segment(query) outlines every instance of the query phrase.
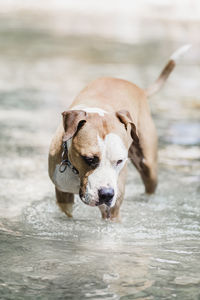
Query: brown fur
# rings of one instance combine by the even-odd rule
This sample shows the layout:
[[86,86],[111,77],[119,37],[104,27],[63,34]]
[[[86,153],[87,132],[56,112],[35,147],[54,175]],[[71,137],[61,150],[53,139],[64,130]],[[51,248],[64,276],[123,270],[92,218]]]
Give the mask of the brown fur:
[[57,188],[55,188],[57,203],[62,211],[69,217],[72,217],[73,208],[74,200],[74,195],[70,193],[67,193],[59,191]]
[[174,60],[171,59],[164,68],[158,78],[153,85],[148,88],[145,90],[148,97],[152,96],[153,95],[160,90],[163,85],[173,70],[175,66],[176,65]]
[[[129,150],[129,156],[140,173],[145,186],[145,191],[152,194],[155,190],[157,182],[157,156],[156,152],[157,144],[157,138],[155,128],[149,110],[148,103],[145,92],[130,82],[118,79],[110,78],[101,78],[88,85],[78,96],[74,101],[70,108],[81,104],[87,107],[98,107],[110,113],[101,117],[97,114],[88,114],[86,118],[82,114],[83,120],[88,120],[74,137],[69,153],[69,158],[71,162],[80,172],[81,184],[81,192],[84,192],[88,177],[91,171],[81,159],[81,155],[91,156],[96,154],[100,155],[96,138],[97,132],[103,140],[107,134],[111,132],[118,134],[122,139]],[[64,130],[61,126],[58,130],[51,144],[49,158],[49,172],[51,179],[56,163],[61,162],[61,149],[62,139],[64,135]],[[119,219],[119,209],[123,200],[125,180],[125,172],[126,166],[120,173],[118,185],[120,193],[115,206],[110,210],[110,219]],[[57,192],[57,200],[63,211],[63,197],[67,199],[66,193]],[[125,122],[126,114],[124,108],[130,113],[128,118]],[[107,215],[101,210],[103,218]],[[117,114],[121,110],[121,115]],[[128,130],[126,133],[125,126]],[[79,122],[82,119],[78,118]],[[70,131],[70,136],[73,134]],[[69,214],[67,209],[66,213]]]
[[[167,64],[154,84],[145,90],[141,89],[132,83],[124,80],[112,78],[101,78],[92,82],[84,89],[83,89],[70,106],[69,110],[63,113],[63,124],[60,125],[51,143],[49,154],[49,176],[53,181],[53,176],[56,165],[61,162],[62,144],[63,140],[67,140],[72,137],[72,143],[68,155],[70,161],[76,168],[79,172],[81,184],[80,192],[84,194],[88,176],[94,171],[84,161],[80,156],[92,156],[97,155],[101,160],[101,152],[98,145],[97,134],[104,140],[108,133],[114,133],[119,135],[128,150],[128,155],[131,161],[139,172],[144,184],[146,193],[153,193],[157,185],[157,136],[155,127],[151,117],[147,98],[158,91],[162,86],[174,68],[176,59],[183,53],[189,49],[190,45],[185,45],[173,54],[170,60]],[[126,168],[126,163],[120,172],[118,179],[118,190],[117,199],[114,207],[109,210],[104,206],[99,206],[103,218],[109,218],[115,220],[120,220],[119,211],[124,195]],[[56,193],[57,201],[62,210],[70,217],[72,213],[73,200],[73,194],[60,192],[56,187]],[[107,112],[103,117],[93,113],[86,113],[80,110],[76,110],[76,106],[81,106],[92,108],[100,108]],[[112,146],[117,148],[117,145]]]

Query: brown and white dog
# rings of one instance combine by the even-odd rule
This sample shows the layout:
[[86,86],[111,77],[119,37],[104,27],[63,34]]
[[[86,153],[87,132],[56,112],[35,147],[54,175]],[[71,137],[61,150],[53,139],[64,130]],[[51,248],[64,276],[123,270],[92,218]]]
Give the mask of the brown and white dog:
[[143,90],[132,83],[124,80],[113,78],[101,78],[94,81],[81,91],[68,110],[62,113],[63,119],[63,123],[59,126],[51,143],[49,155],[49,176],[55,185],[57,202],[61,209],[67,216],[71,217],[74,200],[74,194],[79,194],[81,200],[86,204],[99,207],[103,218],[109,218],[113,220],[119,220],[119,212],[124,196],[127,162],[128,156],[139,172],[143,181],[146,193],[154,193],[157,185],[157,137],[155,127],[151,117],[147,98],[159,90],[175,66],[175,62],[178,57],[190,47],[187,45],[178,50],[173,54],[157,80],[153,86],[145,90]]

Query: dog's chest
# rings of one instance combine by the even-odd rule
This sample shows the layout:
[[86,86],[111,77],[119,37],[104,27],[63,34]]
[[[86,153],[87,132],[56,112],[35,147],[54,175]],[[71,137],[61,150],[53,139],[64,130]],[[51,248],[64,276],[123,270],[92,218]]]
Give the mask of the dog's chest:
[[68,167],[66,169],[62,174],[59,170],[59,165],[56,165],[56,166],[53,177],[53,181],[56,186],[60,191],[65,192],[76,194],[80,193],[79,192],[80,186],[80,179],[78,175],[74,174],[72,170]]

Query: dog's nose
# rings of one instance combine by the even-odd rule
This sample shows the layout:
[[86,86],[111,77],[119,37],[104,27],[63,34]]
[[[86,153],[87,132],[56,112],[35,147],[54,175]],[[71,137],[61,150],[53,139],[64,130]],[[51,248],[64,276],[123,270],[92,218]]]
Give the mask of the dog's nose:
[[111,201],[114,195],[114,189],[112,188],[108,188],[104,187],[98,190],[99,202],[101,204],[105,204],[109,206],[111,205]]

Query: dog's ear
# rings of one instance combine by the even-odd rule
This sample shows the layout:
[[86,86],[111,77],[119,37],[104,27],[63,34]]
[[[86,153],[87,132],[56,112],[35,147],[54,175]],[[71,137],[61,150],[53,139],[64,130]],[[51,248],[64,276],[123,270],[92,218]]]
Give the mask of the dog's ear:
[[63,137],[63,141],[66,141],[75,135],[76,132],[83,126],[86,121],[87,113],[81,110],[68,110],[70,111],[65,111],[62,113],[63,119],[63,124],[64,130],[65,132]]
[[116,115],[120,121],[120,122],[124,124],[127,131],[127,125],[130,124],[131,126],[131,136],[133,140],[133,141],[135,144],[139,144],[139,138],[136,131],[136,127],[134,123],[133,122],[133,121],[129,112],[125,110],[121,110],[117,112],[116,111]]
[[129,149],[129,153],[128,155],[138,170],[141,171],[141,169],[143,165],[143,159],[144,157],[142,148],[140,142],[139,137],[137,133],[135,124],[134,124],[130,114],[129,112],[125,110],[121,110],[121,111],[116,112],[116,115],[120,121],[120,122],[124,124],[127,131],[127,125],[130,124],[131,126],[131,136],[133,140],[133,142],[130,147]]

